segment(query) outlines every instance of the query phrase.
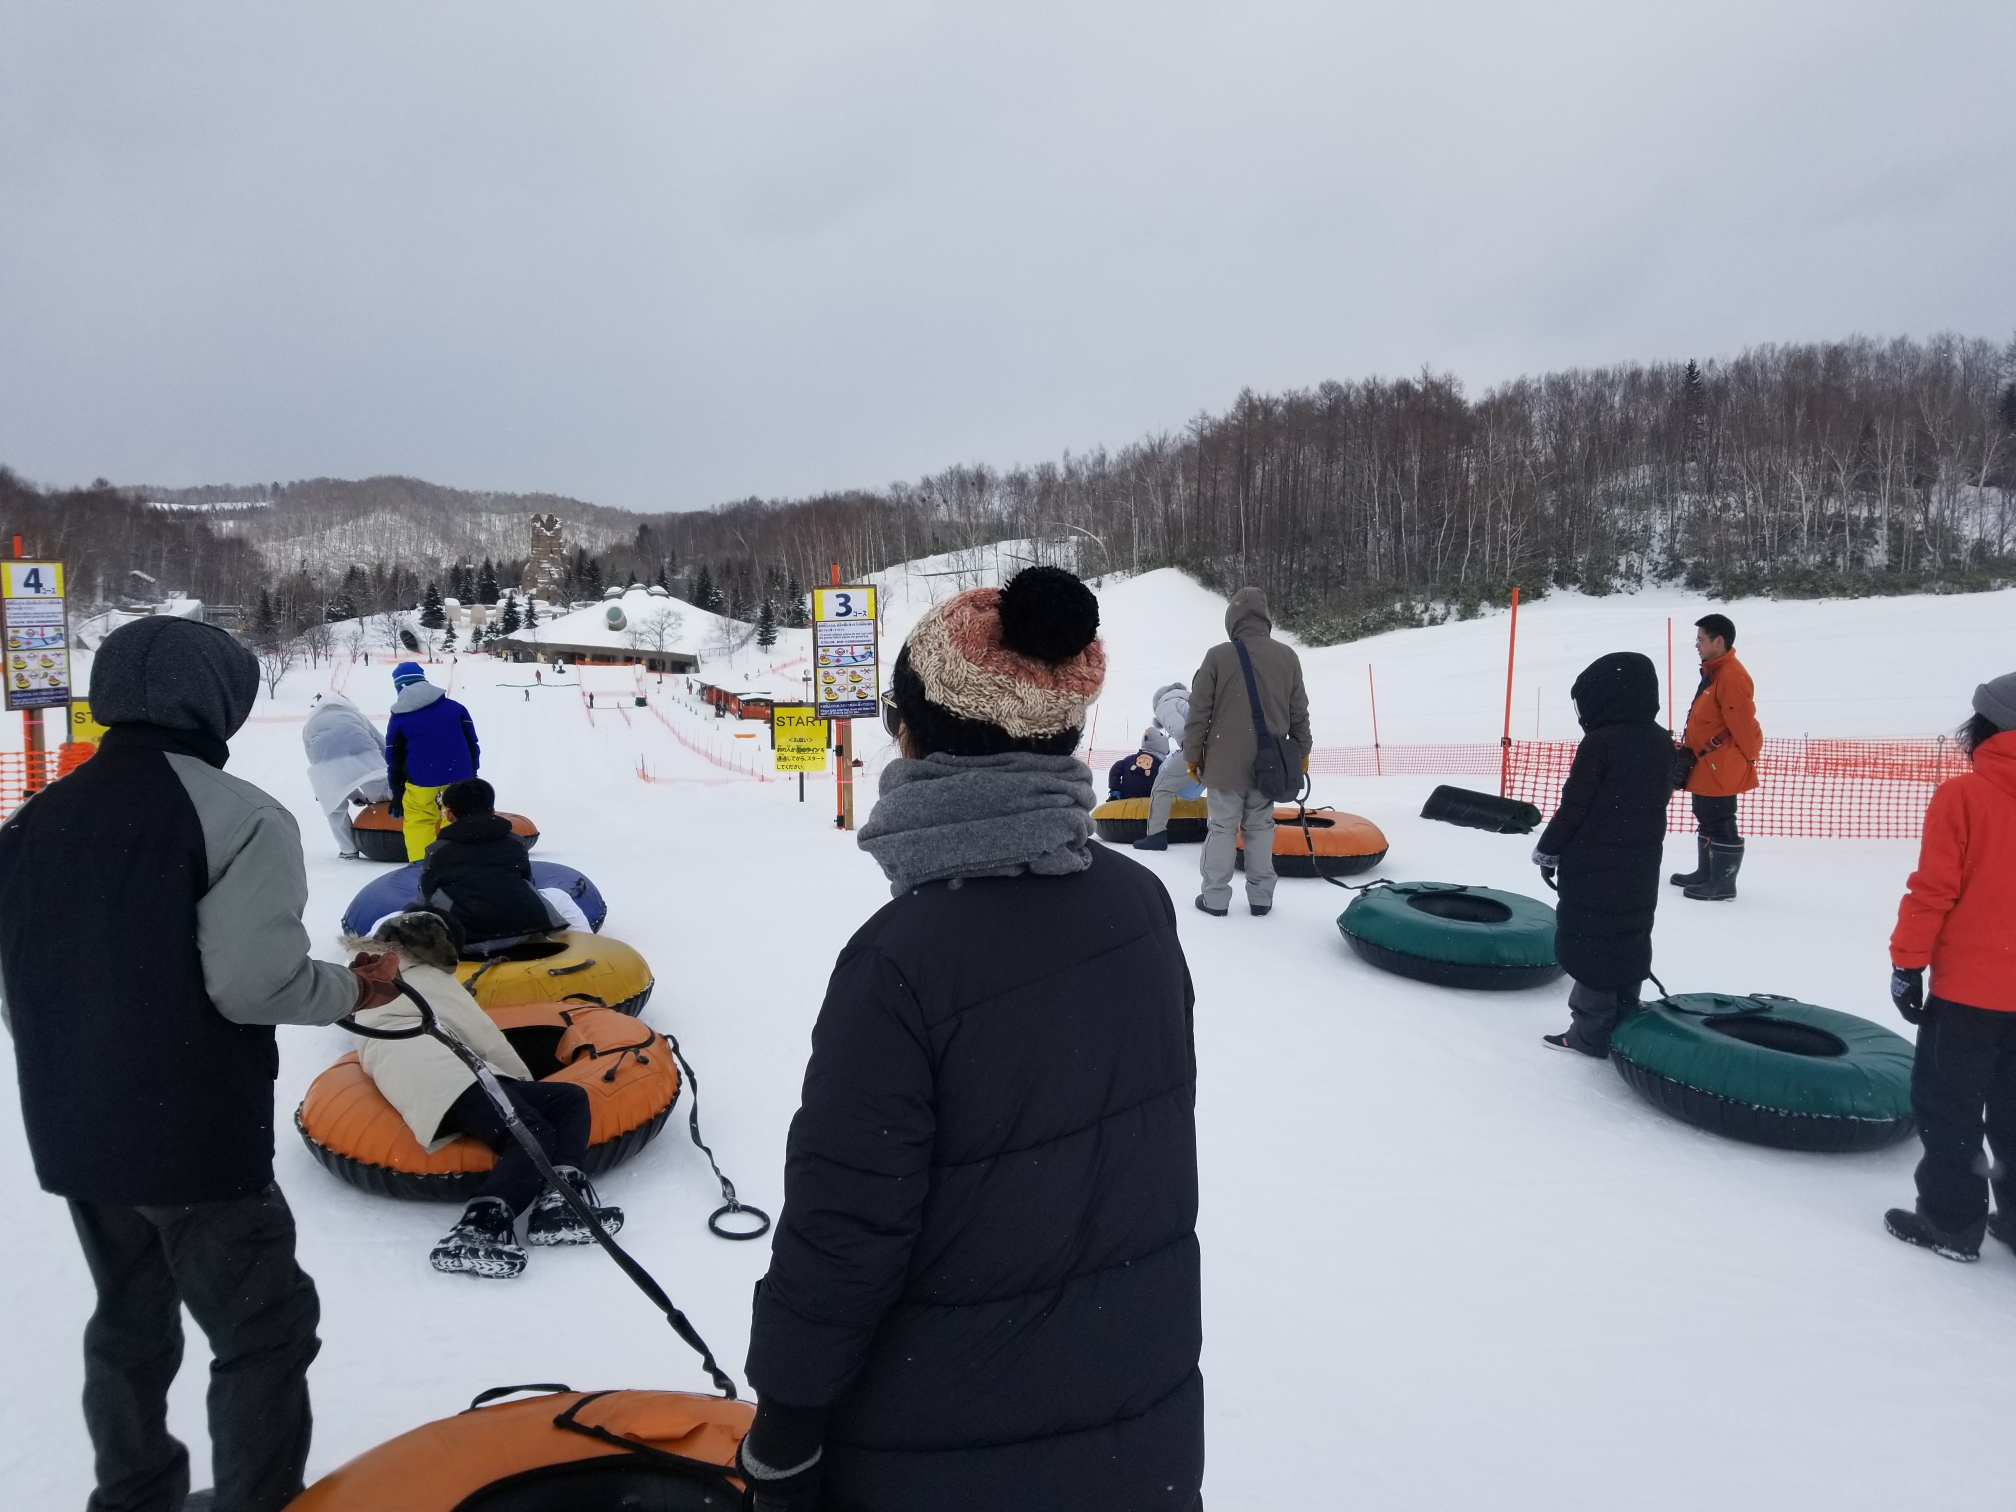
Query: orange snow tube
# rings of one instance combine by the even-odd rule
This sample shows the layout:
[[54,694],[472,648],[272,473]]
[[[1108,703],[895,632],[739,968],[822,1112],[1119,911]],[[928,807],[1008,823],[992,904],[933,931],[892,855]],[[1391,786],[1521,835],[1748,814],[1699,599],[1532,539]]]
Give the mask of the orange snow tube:
[[[287,1512],[619,1512],[626,1507],[661,1512],[735,1512],[742,1504],[742,1482],[732,1473],[737,1450],[754,1416],[751,1403],[679,1392],[626,1390],[580,1393],[564,1387],[532,1386],[485,1392],[465,1413],[421,1426],[360,1455],[319,1480],[289,1504]],[[551,1393],[529,1399],[484,1405],[490,1398],[522,1389]]]
[[[1274,812],[1275,826],[1272,850],[1277,874],[1290,877],[1347,876],[1377,867],[1387,854],[1388,842],[1382,831],[1370,821],[1359,816],[1325,810],[1299,811],[1292,807],[1277,807]],[[1239,840],[1238,867],[1245,869],[1243,832]]]
[[[379,802],[369,805],[352,817],[351,824],[360,851],[368,860],[404,863],[408,861],[404,840],[403,819],[392,817],[389,803]],[[528,850],[537,844],[540,832],[530,820],[521,815],[498,810],[498,816],[509,820],[514,834],[524,842]]]
[[[660,1132],[679,1093],[680,1077],[667,1042],[639,1020],[598,1005],[550,1003],[493,1010],[491,1014],[536,1077],[580,1085],[589,1096],[593,1124],[584,1168],[591,1176],[607,1170],[642,1149]],[[430,1153],[380,1092],[352,1051],[315,1078],[296,1113],[295,1123],[309,1149],[325,1167],[360,1189],[378,1195],[421,1200],[460,1201],[472,1196],[497,1159],[488,1146],[462,1135]]]

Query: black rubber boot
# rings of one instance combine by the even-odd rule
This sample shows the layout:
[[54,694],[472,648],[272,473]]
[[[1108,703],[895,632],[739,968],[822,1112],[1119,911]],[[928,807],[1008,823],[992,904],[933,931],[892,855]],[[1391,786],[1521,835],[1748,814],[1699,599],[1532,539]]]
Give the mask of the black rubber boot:
[[[571,1206],[550,1186],[536,1201],[528,1216],[526,1243],[540,1246],[577,1245],[593,1243],[593,1236]],[[612,1236],[621,1231],[625,1215],[619,1207],[601,1205],[594,1189],[587,1176],[575,1167],[560,1166],[555,1169],[574,1189],[594,1213],[601,1230]]]
[[1737,898],[1735,881],[1742,864],[1745,847],[1741,840],[1732,845],[1716,842],[1708,842],[1708,879],[1704,882],[1683,888],[1683,896],[1692,900],[1726,901]]
[[1697,835],[1697,869],[1690,873],[1676,872],[1669,877],[1669,884],[1683,888],[1701,885],[1710,880],[1709,863],[1709,842],[1706,837]]
[[1940,1229],[1915,1210],[1897,1208],[1886,1211],[1885,1228],[1894,1237],[1919,1247],[1927,1248],[1947,1259],[1962,1262],[1978,1261],[1980,1247],[1986,1228],[1986,1220],[1978,1221],[1965,1231],[1949,1231]]
[[491,1278],[513,1278],[522,1272],[528,1259],[515,1237],[513,1216],[505,1201],[497,1197],[479,1197],[471,1200],[459,1222],[432,1251],[429,1261],[437,1271]]
[[1168,832],[1163,831],[1145,835],[1131,844],[1133,849],[1153,852],[1166,851],[1169,847]]

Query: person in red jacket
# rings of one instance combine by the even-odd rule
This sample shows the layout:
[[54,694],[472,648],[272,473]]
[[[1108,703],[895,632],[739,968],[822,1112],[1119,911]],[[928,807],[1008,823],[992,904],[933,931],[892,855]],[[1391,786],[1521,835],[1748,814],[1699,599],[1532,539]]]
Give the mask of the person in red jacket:
[[1746,848],[1737,827],[1737,795],[1759,786],[1756,772],[1763,736],[1756,716],[1753,681],[1734,654],[1735,626],[1719,612],[1697,620],[1697,649],[1702,665],[1701,682],[1687,718],[1683,741],[1694,760],[1685,785],[1699,830],[1696,872],[1674,874],[1668,879],[1690,899],[1724,901],[1736,898],[1735,882]]
[[[1892,1000],[1904,1018],[1918,1028],[1911,1097],[1924,1152],[1916,1171],[1916,1209],[1891,1209],[1884,1220],[1891,1235],[1958,1261],[1975,1261],[1985,1232],[2016,1248],[2016,687],[2016,685],[2015,672],[1976,688],[1973,717],[1959,732],[1974,768],[1937,788],[1925,818],[1919,865],[1909,879],[1890,944]],[[1981,1164],[1984,1135],[1995,1157],[1991,1168]],[[1932,991],[1927,995],[1924,977],[1929,965]]]

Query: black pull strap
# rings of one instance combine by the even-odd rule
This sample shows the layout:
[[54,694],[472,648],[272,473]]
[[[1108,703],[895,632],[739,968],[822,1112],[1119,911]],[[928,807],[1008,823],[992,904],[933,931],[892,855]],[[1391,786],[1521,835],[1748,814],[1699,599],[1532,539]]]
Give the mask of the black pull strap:
[[1255,676],[1248,651],[1241,640],[1234,638],[1233,645],[1240,661],[1250,706],[1257,742],[1263,745],[1270,738],[1260,700],[1258,696]]
[[492,1401],[523,1392],[533,1392],[543,1394],[559,1394],[571,1392],[573,1388],[563,1383],[529,1383],[517,1385],[494,1387],[479,1393],[471,1402],[468,1411],[473,1411]]
[[[690,1093],[689,1122],[692,1141],[707,1158],[719,1183],[725,1203],[708,1217],[707,1226],[717,1237],[737,1241],[759,1239],[771,1229],[771,1218],[764,1210],[739,1201],[733,1184],[722,1171],[711,1150],[702,1139],[699,1122],[697,1078],[673,1035],[666,1031],[663,1036],[669,1046]],[[723,1229],[719,1222],[725,1215],[749,1213],[760,1221],[760,1227],[747,1231]]]

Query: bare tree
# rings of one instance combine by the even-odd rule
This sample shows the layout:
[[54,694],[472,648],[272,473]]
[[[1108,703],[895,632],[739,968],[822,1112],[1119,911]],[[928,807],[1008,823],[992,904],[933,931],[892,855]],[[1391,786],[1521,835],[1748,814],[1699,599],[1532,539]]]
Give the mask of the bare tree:
[[675,641],[683,627],[684,617],[679,611],[667,605],[661,605],[639,619],[632,621],[625,635],[626,644],[632,649],[651,649],[662,653]]
[[260,673],[270,699],[277,698],[277,691],[286,674],[299,658],[299,646],[293,642],[285,642],[260,649],[256,652],[260,666]]
[[334,630],[328,622],[319,619],[310,621],[303,629],[298,639],[301,648],[308,656],[312,667],[317,666],[323,658],[332,658]]

